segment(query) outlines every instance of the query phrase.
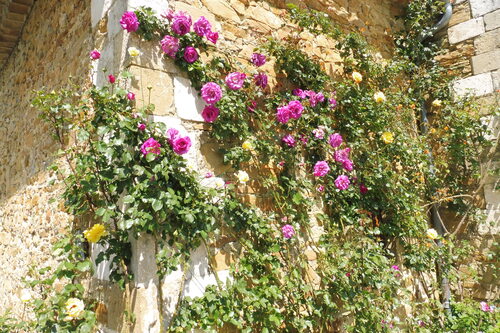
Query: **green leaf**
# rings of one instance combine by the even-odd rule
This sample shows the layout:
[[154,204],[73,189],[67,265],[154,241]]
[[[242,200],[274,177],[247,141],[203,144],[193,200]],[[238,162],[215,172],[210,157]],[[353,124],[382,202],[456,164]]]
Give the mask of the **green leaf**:
[[163,202],[159,200],[155,199],[154,199],[152,203],[152,209],[153,207],[154,211],[158,211],[162,209],[163,207]]

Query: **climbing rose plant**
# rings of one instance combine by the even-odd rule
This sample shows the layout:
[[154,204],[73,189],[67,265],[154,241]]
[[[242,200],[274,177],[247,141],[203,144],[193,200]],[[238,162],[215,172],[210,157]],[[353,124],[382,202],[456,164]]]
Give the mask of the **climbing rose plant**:
[[[429,87],[414,68],[437,73],[401,53],[383,65],[371,58],[368,45],[359,35],[342,33],[321,12],[303,11],[291,5],[290,18],[303,30],[335,40],[335,46],[344,60],[344,75],[332,79],[324,72],[321,65],[301,50],[299,37],[289,36],[283,42],[270,38],[248,60],[247,66],[235,68],[215,47],[220,35],[203,16],[194,21],[187,13],[168,11],[158,17],[148,7],[124,13],[119,23],[128,33],[137,33],[142,39],[155,41],[168,59],[184,70],[206,104],[201,114],[230,169],[218,175],[215,169],[201,175],[189,165],[185,156],[193,149],[190,134],[151,120],[153,105],[138,106],[133,93],[128,90],[130,74],[108,75],[109,85],[76,91],[38,92],[33,104],[42,111],[42,118],[53,126],[55,139],[62,145],[66,167],[54,165],[52,170],[64,173],[65,205],[70,214],[90,218],[92,225],[72,224],[72,232],[58,248],[63,250],[62,264],[50,276],[30,282],[42,286],[42,300],[33,302],[36,314],[45,320],[24,324],[43,331],[59,330],[89,332],[95,324],[96,299],[86,298],[81,281],[94,265],[81,250],[82,243],[106,245],[95,262],[110,261],[111,279],[122,287],[133,279],[129,268],[132,241],[144,234],[152,234],[158,243],[156,258],[160,276],[181,269],[186,275],[191,251],[203,244],[208,249],[209,263],[213,263],[211,248],[224,235],[237,248],[227,281],[221,281],[212,266],[218,285],[209,286],[201,298],[180,298],[168,331],[181,332],[195,328],[211,331],[229,327],[244,332],[381,332],[399,330],[414,332],[444,332],[465,327],[468,319],[476,329],[493,332],[497,314],[492,305],[453,302],[451,315],[445,315],[434,295],[439,286],[424,279],[427,301],[415,298],[406,288],[412,276],[435,274],[434,262],[438,257],[450,278],[459,259],[468,255],[461,243],[448,233],[442,237],[428,226],[425,197],[459,209],[467,204],[456,195],[468,191],[475,172],[456,175],[451,188],[446,187],[449,174],[439,162],[437,175],[429,174],[428,148],[445,147],[435,160],[477,166],[480,147],[484,144],[484,131],[468,101],[452,103],[446,80],[437,78]],[[416,106],[423,96],[416,94],[425,88],[428,95],[439,98],[437,117],[462,115],[449,126],[468,130],[458,141],[450,131],[443,132],[440,143],[432,136],[423,135],[415,129]],[[273,57],[276,72],[286,84],[271,90],[264,64]],[[51,285],[57,277],[68,277],[73,283],[54,296]],[[429,182],[447,189],[447,198],[429,194]],[[395,316],[405,305],[411,307],[411,316],[406,318]],[[99,60],[100,50],[90,51],[91,60]],[[253,187],[255,200],[248,200],[247,187]],[[131,49],[130,57],[142,56],[139,50]],[[66,146],[67,137],[74,137],[74,145]],[[202,53],[213,60],[203,63]],[[410,74],[415,74],[414,80],[403,79]]]

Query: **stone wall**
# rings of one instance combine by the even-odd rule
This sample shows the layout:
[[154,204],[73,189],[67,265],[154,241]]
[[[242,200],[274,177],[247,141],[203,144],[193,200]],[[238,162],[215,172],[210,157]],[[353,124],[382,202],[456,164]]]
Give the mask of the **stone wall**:
[[87,1],[73,0],[60,1],[46,0],[39,0],[34,3],[32,11],[25,24],[17,46],[0,71],[0,112],[2,119],[0,123],[0,204],[0,313],[12,306],[14,311],[21,312],[23,307],[17,297],[21,286],[21,279],[27,276],[31,266],[45,263],[50,265],[51,241],[57,235],[63,232],[70,217],[62,211],[59,203],[49,204],[49,199],[57,197],[59,190],[58,185],[49,185],[52,175],[46,172],[47,166],[51,164],[54,152],[59,148],[51,138],[47,127],[38,118],[38,112],[30,106],[33,90],[43,88],[54,89],[66,83],[68,75],[72,75],[81,81],[88,76],[88,51],[92,43],[90,29],[90,5]]
[[478,299],[497,299],[500,292],[500,286],[494,274],[497,263],[495,256],[495,243],[499,241],[500,221],[500,150],[498,146],[500,127],[499,103],[500,81],[500,0],[459,0],[454,3],[454,13],[448,27],[445,44],[451,51],[437,59],[460,76],[453,84],[454,92],[459,96],[468,95],[477,96],[484,122],[491,131],[489,138],[492,142],[492,148],[484,157],[480,192],[484,194],[483,210],[485,222],[480,224],[472,233],[467,229],[468,234],[461,237],[471,238],[477,251],[472,266],[469,261],[463,270],[465,274],[470,274],[476,269],[480,279],[466,281],[464,293]]

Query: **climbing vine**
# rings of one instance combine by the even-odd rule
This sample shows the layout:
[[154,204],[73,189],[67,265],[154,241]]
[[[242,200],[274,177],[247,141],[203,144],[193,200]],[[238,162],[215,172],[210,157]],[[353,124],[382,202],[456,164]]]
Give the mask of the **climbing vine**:
[[[129,267],[132,241],[145,234],[153,235],[158,244],[156,262],[161,276],[186,266],[191,252],[202,244],[208,249],[224,236],[239,247],[230,269],[231,278],[221,282],[214,267],[218,284],[207,288],[202,298],[181,298],[167,331],[182,332],[195,328],[211,331],[233,328],[243,332],[379,332],[398,330],[413,332],[445,332],[470,328],[494,332],[497,313],[489,306],[454,302],[452,316],[445,316],[435,295],[440,286],[424,278],[426,296],[418,299],[405,288],[415,276],[434,276],[438,257],[451,277],[456,275],[455,264],[468,255],[463,244],[450,234],[441,236],[428,226],[428,199],[450,209],[471,204],[463,199],[477,179],[479,154],[485,143],[485,131],[471,102],[453,100],[441,67],[433,60],[436,48],[413,41],[429,25],[418,12],[437,6],[435,1],[410,2],[407,31],[397,39],[398,55],[383,63],[376,61],[366,41],[359,34],[342,32],[322,13],[290,6],[289,13],[299,32],[305,31],[331,39],[343,60],[343,74],[334,78],[327,75],[319,62],[303,51],[298,33],[281,40],[270,38],[255,51],[246,66],[236,66],[229,54],[221,54],[216,47],[219,35],[203,16],[194,22],[186,13],[169,11],[158,17],[148,7],[125,13],[119,22],[125,30],[153,42],[185,73],[206,103],[201,116],[211,125],[210,136],[219,146],[229,171],[200,175],[186,161],[193,144],[187,132],[150,119],[154,106],[137,107],[134,94],[129,91],[130,73],[108,76],[109,83],[101,87],[73,87],[55,92],[38,92],[33,104],[52,127],[64,161],[51,169],[64,175],[64,198],[67,211],[91,224],[73,223],[69,235],[58,248],[64,253],[61,265],[47,278],[29,282],[40,289],[42,298],[31,302],[37,316],[36,322],[22,324],[44,332],[90,332],[96,324],[93,310],[97,301],[86,297],[81,280],[94,266],[83,251],[84,244],[105,244],[95,264],[108,260],[111,265],[111,280],[124,287],[133,277]],[[429,133],[422,133],[416,126],[422,93],[435,114]],[[280,85],[269,90],[265,63],[273,57]],[[50,288],[55,278],[69,281],[63,292],[55,292]],[[429,148],[434,151],[436,172],[430,173]],[[409,306],[413,314],[409,317],[396,316]],[[96,49],[89,54],[94,61],[101,56]],[[137,49],[128,49],[131,57],[141,56]],[[412,52],[422,53],[417,62]],[[445,246],[435,245],[438,237]]]

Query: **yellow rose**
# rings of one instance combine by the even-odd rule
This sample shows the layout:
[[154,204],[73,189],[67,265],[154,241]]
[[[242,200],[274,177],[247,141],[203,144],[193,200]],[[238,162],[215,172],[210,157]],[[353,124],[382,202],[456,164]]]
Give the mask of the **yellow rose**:
[[393,142],[394,140],[394,135],[390,132],[384,132],[381,136],[382,140],[384,143],[389,144]]
[[386,101],[386,97],[385,97],[384,93],[379,91],[380,92],[376,92],[373,97],[374,99],[377,103],[381,103]]
[[432,106],[436,107],[440,107],[442,105],[442,101],[438,99],[437,99],[432,102]]
[[99,241],[102,236],[106,234],[105,226],[100,224],[95,224],[93,227],[85,231],[84,230],[84,235],[87,240],[91,243],[95,243]]
[[240,170],[236,175],[240,183],[244,183],[243,184],[249,181],[249,176],[247,172]]
[[251,141],[247,140],[243,142],[242,147],[245,150],[250,151],[254,149],[254,147]]
[[225,187],[225,183],[223,179],[217,177],[216,179],[215,177],[215,187],[218,189],[223,189]]
[[363,79],[361,74],[358,72],[353,72],[352,75],[353,80],[357,83],[360,84],[358,83],[362,82],[362,78]]
[[133,47],[129,47],[128,50],[128,54],[132,57],[137,57],[141,55],[141,53],[137,48]]
[[63,320],[67,321],[78,318],[82,316],[84,312],[84,305],[83,301],[77,298],[70,298],[66,301],[65,306],[65,313],[68,315]]
[[426,233],[428,238],[432,239],[433,240],[437,239],[439,236],[436,230],[432,228],[430,229],[428,229]]

